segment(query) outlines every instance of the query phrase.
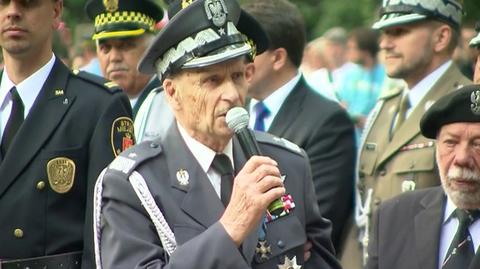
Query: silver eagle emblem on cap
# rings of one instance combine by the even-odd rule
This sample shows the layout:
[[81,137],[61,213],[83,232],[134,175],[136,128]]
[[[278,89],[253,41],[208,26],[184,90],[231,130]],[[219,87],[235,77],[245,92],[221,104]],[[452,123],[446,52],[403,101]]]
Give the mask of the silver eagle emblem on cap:
[[225,24],[227,20],[227,15],[228,13],[225,2],[222,0],[208,0],[204,2],[205,8],[205,10],[208,20],[211,20],[215,26],[219,27],[223,27]]
[[473,114],[478,115],[480,115],[480,90],[475,90],[477,91],[473,91],[471,95],[471,103],[470,107]]

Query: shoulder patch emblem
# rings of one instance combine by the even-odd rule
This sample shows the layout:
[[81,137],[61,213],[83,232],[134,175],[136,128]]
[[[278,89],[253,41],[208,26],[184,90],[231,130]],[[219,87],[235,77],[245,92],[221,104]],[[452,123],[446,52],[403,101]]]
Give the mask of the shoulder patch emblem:
[[110,89],[112,88],[116,88],[120,86],[116,83],[112,81],[110,81],[105,83],[104,82],[104,86],[105,86]]
[[132,120],[128,117],[120,117],[115,119],[112,125],[111,134],[111,143],[114,154],[117,156],[122,152],[135,144],[134,129],[134,124]]

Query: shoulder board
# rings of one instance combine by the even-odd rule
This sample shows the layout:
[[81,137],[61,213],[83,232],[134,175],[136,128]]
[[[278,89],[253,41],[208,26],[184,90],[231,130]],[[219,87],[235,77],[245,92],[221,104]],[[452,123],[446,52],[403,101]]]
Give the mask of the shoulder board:
[[146,141],[129,148],[116,157],[108,167],[109,170],[114,170],[129,176],[135,169],[139,165],[143,162],[162,153],[162,149],[158,139],[152,141]]
[[86,81],[97,85],[104,89],[105,89],[111,92],[121,91],[121,88],[114,82],[107,80],[104,78],[88,72],[77,70],[72,70],[73,74],[79,78]]
[[299,146],[292,142],[284,138],[281,138],[265,132],[260,132],[256,131],[254,132],[257,142],[268,144],[282,148],[287,149],[287,150],[302,156],[304,155],[303,151]]
[[389,99],[393,97],[397,96],[402,93],[403,88],[401,87],[392,87],[394,88],[385,89],[379,97],[379,99],[385,99],[383,100]]

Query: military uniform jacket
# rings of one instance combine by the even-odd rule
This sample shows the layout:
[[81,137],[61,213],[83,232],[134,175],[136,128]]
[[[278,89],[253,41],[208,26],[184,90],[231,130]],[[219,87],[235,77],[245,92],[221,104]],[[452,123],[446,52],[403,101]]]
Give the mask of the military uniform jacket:
[[435,169],[435,145],[433,140],[423,137],[420,133],[419,122],[425,111],[437,100],[448,92],[454,90],[460,86],[471,82],[462,75],[453,63],[433,86],[390,139],[390,132],[402,95],[402,89],[395,89],[387,93],[381,98],[372,112],[362,142],[358,166],[359,170],[358,190],[364,201],[369,189],[373,190],[371,201],[371,213],[376,210],[382,201],[395,196],[405,191],[439,185],[440,181]]
[[[292,195],[296,207],[287,215],[268,223],[266,240],[271,247],[271,253],[266,260],[258,261],[259,255],[255,254],[258,236],[255,231],[245,240],[240,248],[235,245],[219,222],[224,207],[205,173],[194,159],[174,124],[162,140],[146,141],[126,151],[111,164],[103,179],[103,203],[101,221],[100,249],[103,268],[230,268],[275,268],[284,263],[286,258],[296,259],[297,264],[303,265],[303,247],[307,239],[313,243],[312,258],[301,268],[340,268],[334,256],[330,238],[331,226],[328,220],[321,218],[315,199],[308,161],[302,151],[294,145],[287,149],[284,140],[262,133],[256,135],[261,151],[278,162],[282,175],[286,175],[285,184],[288,193]],[[177,247],[168,260],[152,221],[140,202],[128,180],[128,174],[134,169],[143,176],[156,203],[164,215],[176,238]],[[234,138],[233,150],[235,166],[238,171],[246,161],[238,143]],[[183,171],[182,175],[180,180],[179,171]]]
[[[366,269],[438,269],[440,238],[446,200],[447,199],[442,187],[434,187],[422,190],[411,192],[398,196],[383,204],[375,214],[373,240],[369,245],[369,258]],[[469,268],[461,268],[464,269],[473,269],[480,268],[480,253],[477,249],[476,255]]]
[[[118,88],[112,89],[105,86],[106,81],[98,77],[82,72],[75,76],[58,58],[47,79],[5,156],[0,156],[0,259],[17,259],[49,255],[81,250],[84,246],[83,241],[85,216],[90,216],[94,183],[100,172],[125,147],[133,143],[130,138],[132,131],[131,110],[128,99]],[[85,243],[84,268],[93,268],[90,249],[93,244],[91,233],[91,224],[85,225],[86,237],[91,241]]]

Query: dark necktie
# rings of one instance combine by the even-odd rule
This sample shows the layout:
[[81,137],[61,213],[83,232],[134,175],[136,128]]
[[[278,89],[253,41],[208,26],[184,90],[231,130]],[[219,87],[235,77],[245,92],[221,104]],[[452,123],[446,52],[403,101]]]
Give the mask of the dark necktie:
[[231,194],[233,186],[233,168],[230,160],[227,155],[223,154],[217,154],[214,159],[211,165],[213,169],[215,169],[221,176],[221,193],[220,198],[225,207],[227,206],[230,199]]
[[265,124],[265,118],[269,116],[270,115],[270,111],[265,105],[263,102],[258,102],[254,107],[254,108],[256,112],[256,117],[255,121],[254,130],[262,131],[266,131]]
[[12,107],[11,112],[2,136],[1,144],[0,148],[2,155],[5,155],[15,136],[18,130],[22,124],[24,120],[24,106],[22,101],[15,87],[13,87],[10,91],[11,96],[12,100]]
[[476,220],[480,218],[480,210],[470,210],[470,211],[459,209],[455,209],[454,215],[458,218],[459,222],[458,228],[455,235],[449,248],[444,262],[441,269],[451,269],[468,268],[475,254],[474,246],[468,229],[471,224]]

